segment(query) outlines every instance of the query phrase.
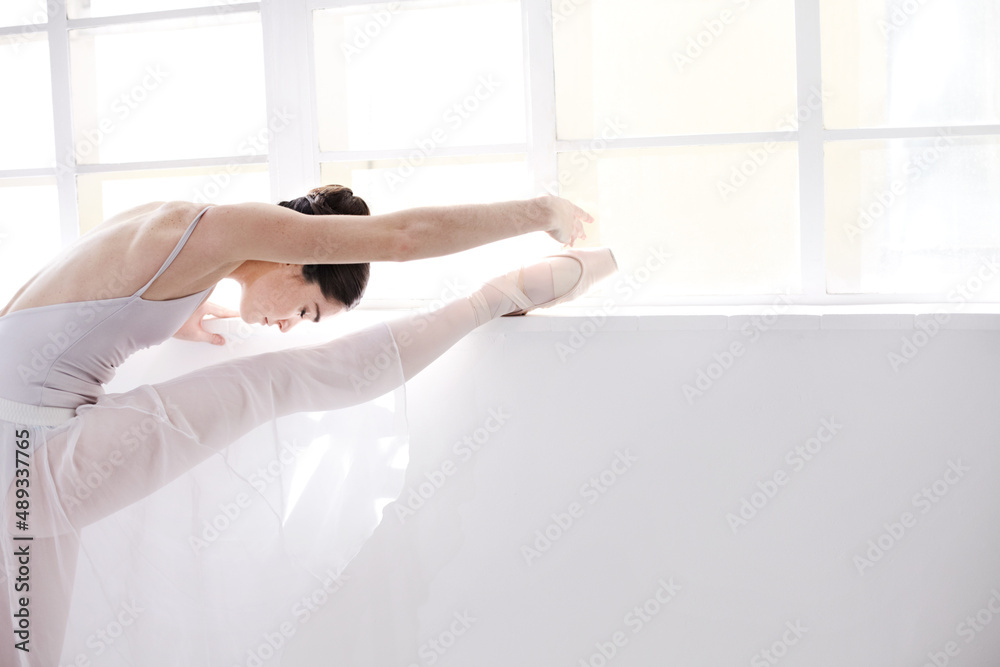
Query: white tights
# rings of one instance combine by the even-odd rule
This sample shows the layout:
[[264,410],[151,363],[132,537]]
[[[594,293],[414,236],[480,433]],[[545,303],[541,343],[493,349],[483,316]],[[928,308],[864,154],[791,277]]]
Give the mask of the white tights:
[[[4,620],[0,622],[5,644],[0,650],[0,664],[57,665],[80,543],[80,530],[152,494],[262,424],[293,413],[327,411],[358,405],[384,395],[409,380],[482,323],[484,302],[492,319],[517,308],[493,287],[485,286],[471,297],[453,301],[434,312],[412,314],[320,344],[250,356],[206,367],[165,382],[138,387],[128,392],[105,395],[95,404],[80,407],[75,418],[58,427],[32,428],[35,449],[31,461],[31,492],[32,568],[38,575],[30,604],[34,620],[31,654],[10,650],[12,629],[9,610],[17,607],[10,573],[17,571],[17,559],[11,536],[16,535],[16,488],[10,485],[3,514],[7,529],[2,555],[8,577],[0,589]],[[542,303],[572,286],[580,272],[570,260],[561,259],[528,267],[525,277],[526,293],[533,302]],[[0,470],[7,485],[14,478],[13,457],[5,455]],[[87,477],[99,468],[108,472],[100,484],[87,486]],[[8,435],[24,427],[0,421]],[[73,492],[88,487],[85,497]],[[129,435],[142,432],[141,440]]]
[[[480,324],[472,299],[485,299],[494,319],[517,308],[491,286],[484,286],[477,294],[451,302],[431,313],[415,313],[320,344],[261,354],[209,366],[162,383],[141,386],[129,392],[104,396],[95,405],[82,406],[72,422],[81,422],[74,428],[60,427],[46,438],[44,475],[51,475],[54,489],[76,489],[93,462],[103,462],[113,455],[122,461],[114,463],[115,479],[101,485],[84,502],[58,503],[63,509],[36,522],[35,529],[54,536],[85,526],[155,491],[260,425],[291,413],[333,410],[357,405],[380,397],[408,381]],[[526,267],[526,293],[535,304],[550,300],[555,292],[567,292],[580,273],[574,261],[560,258]],[[136,447],[128,437],[138,426],[144,433],[150,430],[151,419],[158,427]]]

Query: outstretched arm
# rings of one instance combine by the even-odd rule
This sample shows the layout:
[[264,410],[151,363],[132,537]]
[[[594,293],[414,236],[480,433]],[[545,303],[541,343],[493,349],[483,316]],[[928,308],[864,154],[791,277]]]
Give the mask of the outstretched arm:
[[201,224],[211,229],[216,247],[231,261],[255,260],[301,264],[326,264],[386,261],[406,261],[450,254],[525,233],[543,231],[564,244],[571,245],[579,238],[586,238],[583,225],[594,221],[591,216],[565,199],[545,195],[535,199],[485,204],[418,208],[372,216],[333,215],[311,216],[270,204],[243,204],[212,207],[204,216]]
[[514,236],[537,231],[548,232],[554,239],[571,246],[578,238],[586,238],[583,225],[594,222],[592,216],[565,199],[549,196],[533,199],[492,204],[443,207],[427,207],[407,210],[393,214],[401,219],[408,240],[404,261],[450,254]]

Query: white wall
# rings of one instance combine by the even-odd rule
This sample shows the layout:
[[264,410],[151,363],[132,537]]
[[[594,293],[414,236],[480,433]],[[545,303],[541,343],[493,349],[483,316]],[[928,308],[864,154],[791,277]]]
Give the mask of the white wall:
[[[1000,664],[1000,388],[1000,316],[953,314],[948,329],[917,339],[916,355],[894,371],[887,356],[918,335],[913,315],[783,315],[754,338],[750,317],[614,318],[584,339],[570,339],[585,318],[533,317],[497,321],[473,333],[409,384],[406,398],[412,436],[406,488],[347,572],[346,583],[288,642],[283,665],[522,665],[896,665],[951,664],[966,667]],[[687,400],[681,386],[693,383],[735,341],[744,350],[703,395]],[[475,454],[454,444],[487,426],[491,410],[508,415]],[[410,517],[397,512],[435,471],[440,485]],[[726,516],[751,497],[763,506],[735,532]],[[828,441],[808,461],[789,453],[818,436]],[[553,514],[565,520],[576,503],[572,526],[557,530]],[[603,494],[587,481],[631,459],[606,473]],[[558,351],[581,342],[583,347],[563,359]],[[870,547],[870,539],[889,547],[882,556]],[[549,545],[537,540],[546,529],[555,537]],[[763,485],[774,497],[752,496]],[[646,605],[644,620],[634,610]]]

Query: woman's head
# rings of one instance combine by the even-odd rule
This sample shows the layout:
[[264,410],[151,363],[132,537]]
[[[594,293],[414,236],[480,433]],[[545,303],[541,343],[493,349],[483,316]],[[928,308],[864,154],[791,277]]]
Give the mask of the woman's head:
[[[318,285],[325,299],[343,304],[345,310],[351,310],[359,303],[369,281],[370,271],[370,263],[356,264],[315,264],[302,266],[302,276],[306,283]],[[370,215],[369,208],[364,200],[354,195],[352,189],[339,185],[325,185],[313,189],[306,195],[291,201],[281,201],[278,205],[309,215]]]
[[[247,322],[279,326],[282,331],[287,331],[304,319],[314,320],[355,308],[368,285],[370,264],[320,264],[302,265],[251,260],[243,263],[234,275],[243,285],[240,307],[241,316]],[[306,196],[290,201],[283,201],[278,204],[307,215],[370,215],[369,207],[348,188],[337,185],[328,185],[311,190]]]

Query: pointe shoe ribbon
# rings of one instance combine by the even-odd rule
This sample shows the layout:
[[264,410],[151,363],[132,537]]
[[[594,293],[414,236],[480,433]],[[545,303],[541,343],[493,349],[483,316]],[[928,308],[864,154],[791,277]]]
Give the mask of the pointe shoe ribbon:
[[523,291],[523,273],[520,269],[509,273],[505,276],[491,280],[487,283],[504,293],[520,309],[503,315],[505,317],[520,316],[538,308],[548,308],[574,299],[584,294],[599,283],[614,274],[619,269],[616,260],[610,248],[592,248],[590,249],[570,249],[550,255],[545,258],[566,257],[576,260],[580,264],[581,274],[575,285],[566,293],[541,304],[534,304]]

